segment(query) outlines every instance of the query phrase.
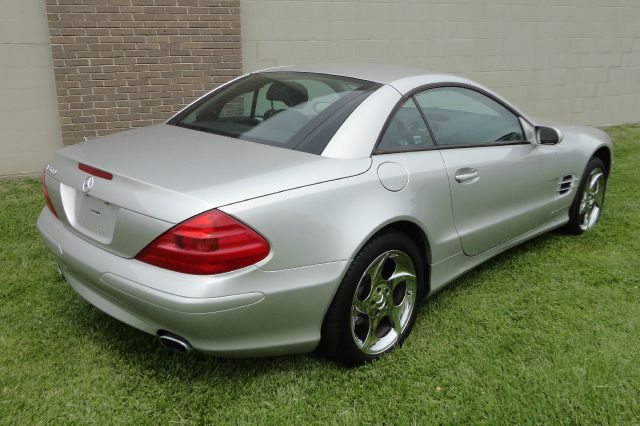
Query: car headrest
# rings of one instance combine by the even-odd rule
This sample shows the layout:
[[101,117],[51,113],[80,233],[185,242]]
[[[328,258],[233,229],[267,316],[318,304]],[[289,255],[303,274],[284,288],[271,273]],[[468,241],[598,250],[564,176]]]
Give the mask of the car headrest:
[[306,88],[301,84],[293,82],[283,82],[275,81],[269,88],[266,95],[267,100],[272,101],[280,101],[284,103],[289,107],[291,107],[308,101],[308,93]]

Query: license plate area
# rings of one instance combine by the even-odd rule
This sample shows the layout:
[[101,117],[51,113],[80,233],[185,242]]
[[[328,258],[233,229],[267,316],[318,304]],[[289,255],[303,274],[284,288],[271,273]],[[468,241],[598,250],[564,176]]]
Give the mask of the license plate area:
[[106,244],[110,243],[113,237],[119,207],[87,194],[76,192],[75,224],[71,224],[79,231],[96,240]]

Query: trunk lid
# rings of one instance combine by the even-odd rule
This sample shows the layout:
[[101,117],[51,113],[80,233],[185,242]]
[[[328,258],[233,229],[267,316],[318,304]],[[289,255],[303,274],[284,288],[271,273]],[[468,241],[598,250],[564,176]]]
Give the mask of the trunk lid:
[[[335,159],[206,133],[163,124],[118,133],[61,149],[47,168],[47,185],[54,205],[60,218],[71,231],[116,254],[127,257],[133,257],[152,240],[175,224],[204,211],[229,204],[295,188],[356,175],[368,171],[372,159]],[[109,180],[93,176],[93,186],[87,191],[86,181],[91,175],[78,169],[79,162],[106,171],[114,176]]]

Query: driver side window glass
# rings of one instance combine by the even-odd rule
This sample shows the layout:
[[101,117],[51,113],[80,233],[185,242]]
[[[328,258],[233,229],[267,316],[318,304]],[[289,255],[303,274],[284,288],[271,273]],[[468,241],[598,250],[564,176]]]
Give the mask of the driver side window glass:
[[518,118],[499,103],[484,95],[473,90],[457,87],[443,87],[427,90],[415,95],[415,99],[424,113],[439,146],[495,145],[522,142],[525,140]]
[[396,152],[422,150],[434,147],[433,141],[425,122],[413,99],[409,98],[394,114],[393,118],[390,120],[377,148],[377,152],[381,153],[390,152]]

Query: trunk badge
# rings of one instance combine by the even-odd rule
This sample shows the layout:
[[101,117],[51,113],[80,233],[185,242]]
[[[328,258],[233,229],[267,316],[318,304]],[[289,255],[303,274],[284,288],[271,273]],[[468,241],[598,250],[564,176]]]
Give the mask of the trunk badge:
[[94,184],[94,177],[92,176],[88,176],[84,181],[82,186],[82,190],[84,193],[88,193],[92,188]]
[[58,171],[59,170],[49,164],[47,164],[45,168],[51,175],[56,175]]

